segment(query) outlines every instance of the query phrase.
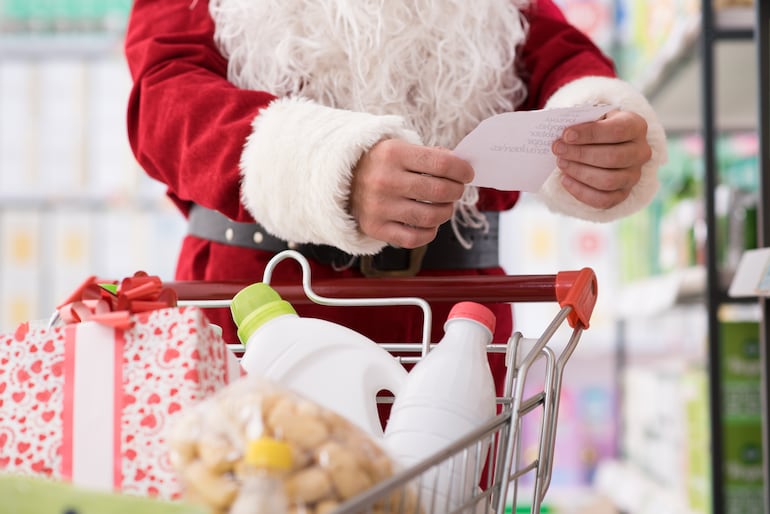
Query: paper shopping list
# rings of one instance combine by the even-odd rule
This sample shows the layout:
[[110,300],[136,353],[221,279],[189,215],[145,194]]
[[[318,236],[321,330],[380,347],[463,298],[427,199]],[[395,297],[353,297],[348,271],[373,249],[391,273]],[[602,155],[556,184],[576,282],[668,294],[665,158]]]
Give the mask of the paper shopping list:
[[475,177],[471,185],[506,190],[537,192],[556,166],[556,158],[551,150],[552,143],[561,136],[566,127],[580,123],[597,120],[616,107],[611,105],[599,105],[503,113],[485,119],[456,146],[454,154],[468,161],[475,169]]

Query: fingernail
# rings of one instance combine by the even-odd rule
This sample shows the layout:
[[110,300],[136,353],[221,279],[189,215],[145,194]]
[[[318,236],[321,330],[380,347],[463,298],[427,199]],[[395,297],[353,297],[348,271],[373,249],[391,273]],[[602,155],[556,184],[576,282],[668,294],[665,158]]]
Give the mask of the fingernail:
[[565,144],[561,142],[557,142],[554,146],[554,153],[558,155],[560,155],[566,152],[566,146]]
[[564,134],[564,140],[571,143],[572,142],[576,142],[578,138],[577,132],[573,130],[566,130]]

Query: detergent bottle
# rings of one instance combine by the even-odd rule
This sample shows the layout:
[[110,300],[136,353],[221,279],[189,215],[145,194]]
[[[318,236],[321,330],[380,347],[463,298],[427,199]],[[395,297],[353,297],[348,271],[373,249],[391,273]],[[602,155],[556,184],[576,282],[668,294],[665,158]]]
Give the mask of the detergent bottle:
[[382,439],[383,433],[377,409],[377,394],[384,390],[397,394],[407,376],[406,370],[396,358],[369,338],[347,327],[322,319],[299,316],[291,304],[281,298],[277,291],[267,284],[259,282],[242,289],[232,300],[231,311],[238,330],[238,337],[246,348],[240,364],[247,374],[256,374],[279,383],[313,401],[340,414],[377,439]]
[[[494,416],[496,411],[496,396],[493,378],[487,358],[486,346],[492,341],[496,320],[493,312],[483,305],[472,302],[460,302],[452,308],[445,323],[445,334],[436,346],[414,366],[394,402],[384,435],[384,445],[394,459],[403,467],[409,467],[444,449]],[[477,465],[484,466],[488,443],[479,454],[473,449],[429,470],[421,482],[423,488],[421,496],[426,511],[454,511],[477,490],[474,476]]]

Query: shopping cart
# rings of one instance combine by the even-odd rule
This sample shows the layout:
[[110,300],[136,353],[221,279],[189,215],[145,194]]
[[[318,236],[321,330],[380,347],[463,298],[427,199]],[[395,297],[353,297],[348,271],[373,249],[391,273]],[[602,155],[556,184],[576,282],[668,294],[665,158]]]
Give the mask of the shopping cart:
[[[438,453],[380,483],[340,506],[333,514],[394,512],[403,514],[504,513],[507,507],[517,511],[520,478],[531,475],[530,513],[539,513],[551,480],[561,385],[566,363],[575,349],[583,330],[588,328],[597,294],[596,276],[590,268],[547,275],[452,277],[422,277],[363,279],[352,278],[311,282],[310,264],[300,253],[289,250],[276,255],[268,264],[262,281],[269,284],[276,266],[285,259],[296,259],[303,269],[302,286],[272,285],[284,298],[296,305],[309,302],[332,306],[380,306],[413,305],[420,308],[424,318],[421,344],[381,344],[405,363],[415,363],[430,350],[431,310],[429,302],[475,301],[480,303],[519,302],[557,302],[560,308],[541,335],[530,339],[516,331],[505,344],[490,344],[486,351],[506,354],[507,368],[503,395],[498,398],[499,414]],[[226,307],[243,283],[172,283],[180,299],[178,304],[205,307]],[[477,463],[473,477],[461,477],[460,484],[471,484],[460,507],[452,507],[420,492],[448,476],[454,476],[455,467],[462,473],[466,473],[468,458]],[[525,457],[522,451],[522,423],[525,417],[539,414],[539,432],[535,452]],[[565,323],[571,327],[565,346],[557,350],[554,338]],[[535,383],[543,385],[534,393],[525,390],[531,370],[542,374]],[[230,345],[236,352],[243,349],[240,345]]]

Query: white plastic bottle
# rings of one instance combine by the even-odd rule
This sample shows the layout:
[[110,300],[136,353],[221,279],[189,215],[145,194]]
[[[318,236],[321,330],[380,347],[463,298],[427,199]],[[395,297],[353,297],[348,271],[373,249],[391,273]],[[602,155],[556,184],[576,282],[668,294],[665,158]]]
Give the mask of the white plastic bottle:
[[[406,382],[394,401],[391,416],[386,425],[384,443],[391,455],[401,466],[409,467],[444,449],[494,416],[496,411],[494,382],[487,358],[486,345],[492,341],[496,320],[493,312],[484,306],[473,302],[460,302],[453,307],[445,324],[445,336],[412,370]],[[474,448],[467,453],[467,460],[461,455],[426,474],[423,478],[421,496],[424,508],[429,511],[447,511],[456,509],[475,492],[478,484],[474,482],[476,465],[483,466],[487,447],[477,456]]]
[[244,288],[232,300],[231,311],[238,330],[238,337],[245,345],[245,353],[240,363],[247,374],[256,374],[275,381],[340,414],[377,439],[381,439],[383,434],[376,403],[377,394],[384,389],[396,395],[407,377],[407,371],[396,358],[369,338],[349,328],[326,320],[298,316],[294,308],[266,283],[257,283]]

